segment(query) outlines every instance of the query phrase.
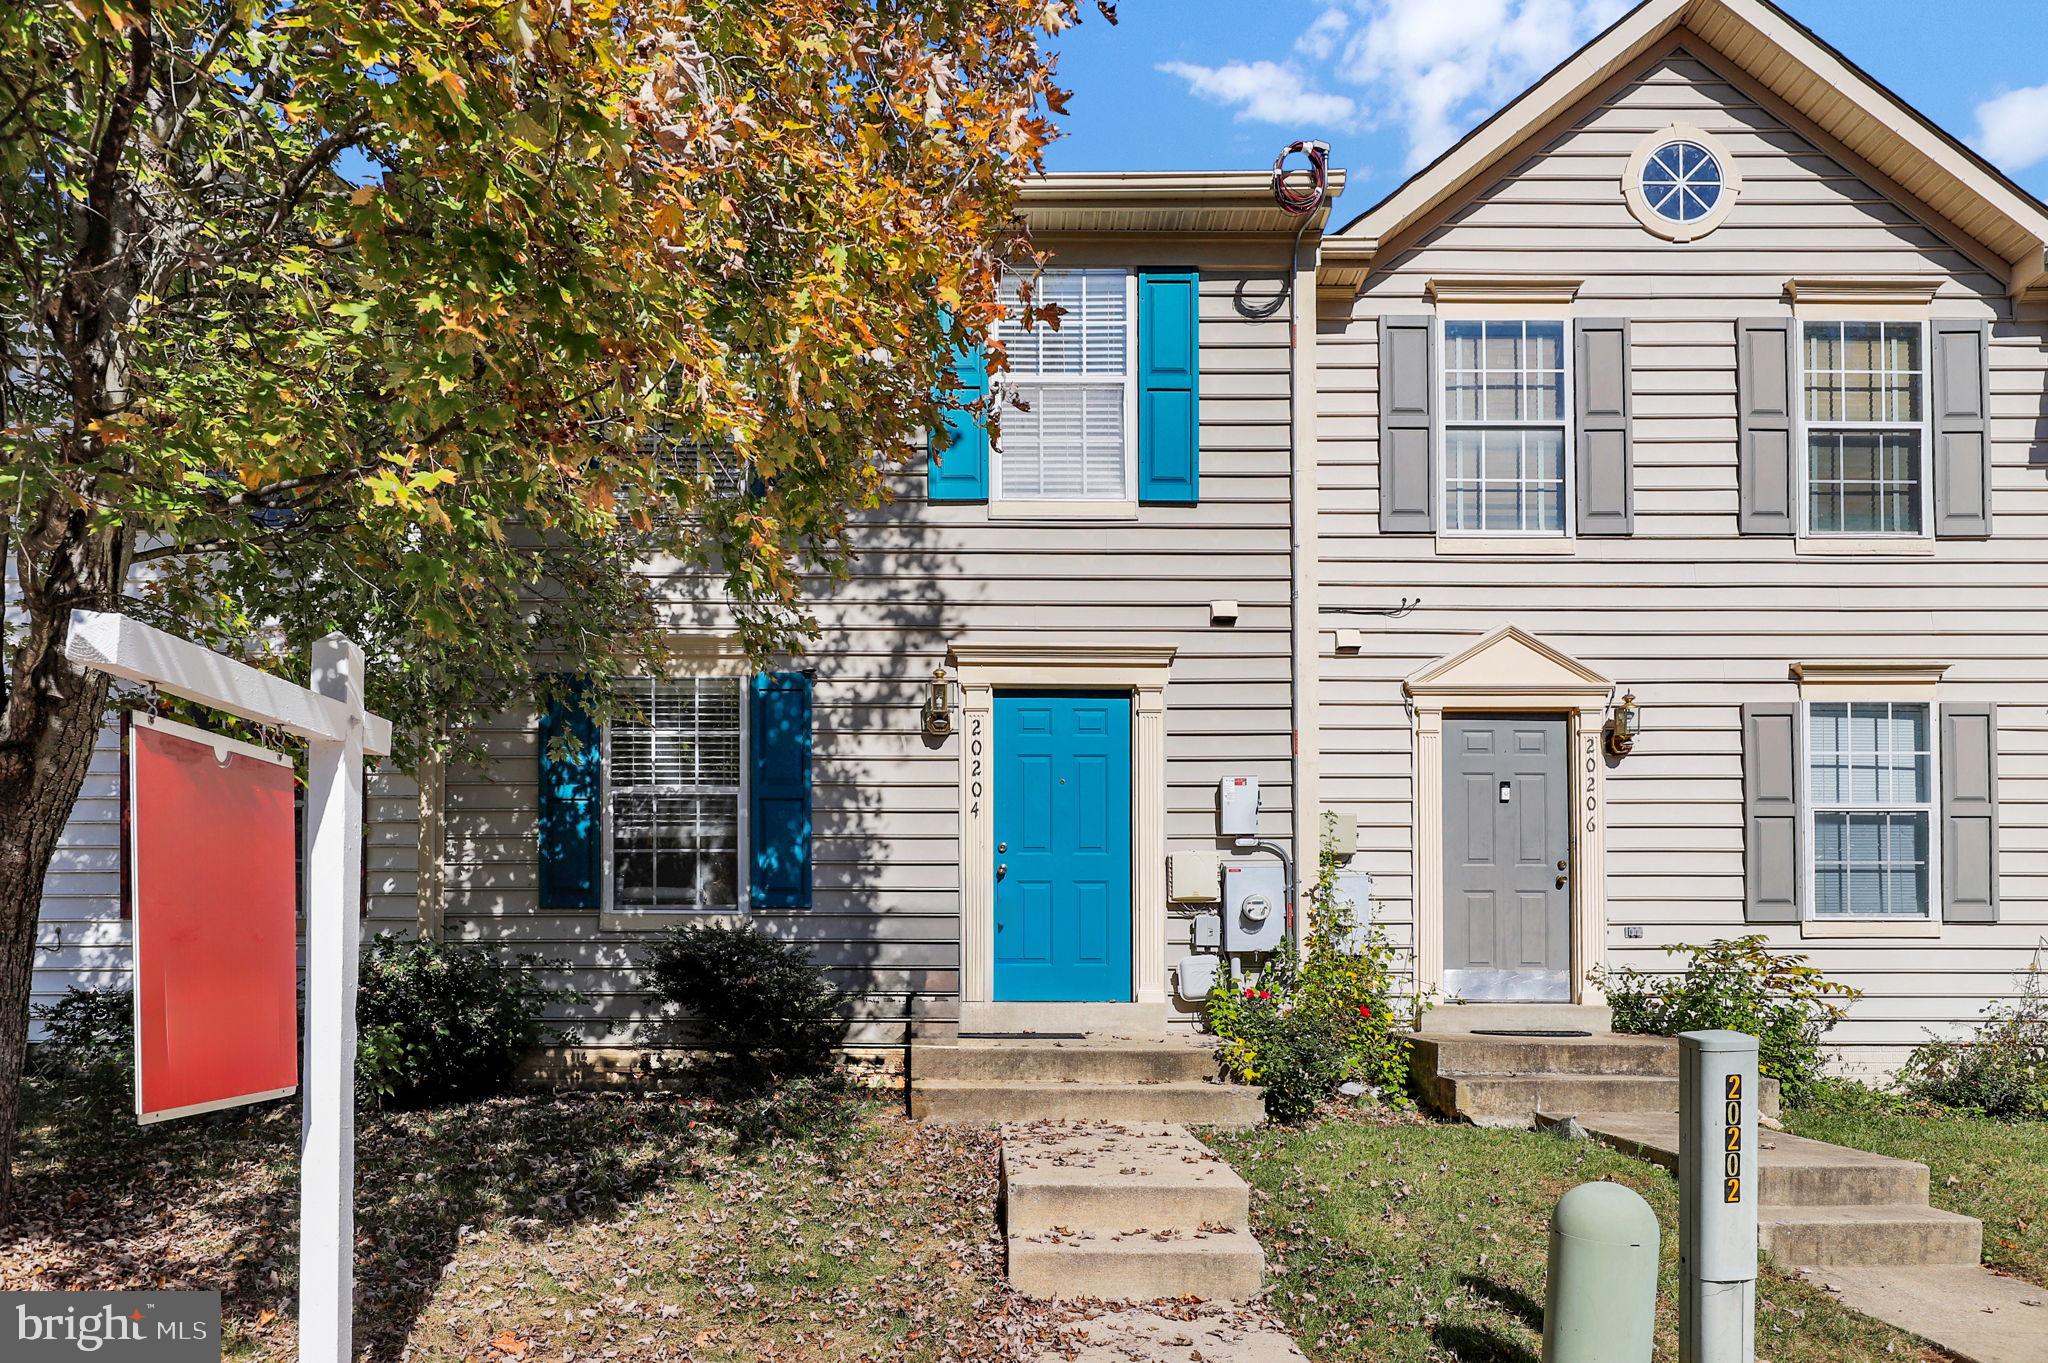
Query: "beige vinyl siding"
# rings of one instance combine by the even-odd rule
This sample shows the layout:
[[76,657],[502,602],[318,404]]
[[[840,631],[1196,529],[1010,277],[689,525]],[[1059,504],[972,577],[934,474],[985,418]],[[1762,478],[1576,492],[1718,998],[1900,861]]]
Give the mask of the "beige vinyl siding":
[[[44,882],[31,987],[31,1007],[54,1004],[71,988],[102,990],[128,988],[130,975],[129,924],[122,913],[120,751],[120,724],[116,717],[102,726],[80,795],[60,836]],[[32,1026],[31,1037],[40,1036],[40,1024]]]
[[[1286,247],[1196,246],[1193,241],[1053,242],[1056,264],[1201,266],[1201,494],[1198,506],[1143,506],[1134,521],[992,518],[988,507],[924,503],[922,459],[895,479],[896,502],[861,520],[850,579],[817,586],[810,604],[822,630],[806,661],[815,667],[814,902],[811,910],[752,914],[767,929],[807,943],[846,988],[863,992],[854,1044],[899,1043],[908,1000],[939,1022],[956,1018],[960,973],[959,737],[928,741],[919,716],[929,677],[959,638],[1175,646],[1166,702],[1168,847],[1216,847],[1215,784],[1226,774],[1261,778],[1264,836],[1285,844],[1291,831],[1288,360],[1286,313],[1258,320],[1241,312],[1278,294]],[[448,937],[497,943],[568,966],[544,974],[589,996],[554,1013],[576,1038],[591,1044],[652,1041],[655,1004],[643,987],[644,934],[600,930],[597,912],[543,912],[538,908],[534,716],[514,713],[485,728],[486,762],[449,768],[446,787]],[[717,634],[729,624],[715,584],[657,567],[679,631]],[[1168,965],[1184,954],[1188,922],[1178,913],[1169,920]],[[411,913],[409,890],[372,900],[376,913]],[[1237,625],[1211,626],[1211,601],[1239,601]],[[406,881],[402,836],[393,829],[391,885]],[[380,817],[404,818],[398,803],[376,802]]]
[[[1506,622],[1518,625],[1637,693],[1645,727],[1632,755],[1607,767],[1607,963],[1662,967],[1670,945],[1744,933],[1740,704],[1798,697],[1788,669],[1795,660],[1936,658],[1950,663],[1940,699],[2000,703],[2001,922],[1945,926],[1938,940],[1802,939],[1796,926],[1755,929],[1867,992],[1834,1038],[1852,1065],[1890,1068],[1930,1030],[1951,1034],[2012,988],[2048,930],[2048,481],[2041,470],[2048,319],[2015,312],[1981,262],[1801,133],[1744,79],[1680,50],[1661,55],[1532,142],[1532,153],[1380,266],[1355,304],[1322,311],[1319,342],[1320,559],[1323,608],[1392,606],[1405,595],[1423,603],[1401,620],[1324,615],[1321,642],[1322,797],[1361,818],[1361,867],[1375,873],[1379,914],[1406,941],[1413,904],[1413,745],[1399,680]],[[1737,535],[1735,319],[1783,313],[1789,276],[1922,278],[1937,284],[1936,316],[1992,319],[1995,539],[1937,542],[1931,556],[1825,557],[1797,554],[1793,541]],[[1377,317],[1430,312],[1424,282],[1453,275],[1582,278],[1578,314],[1633,317],[1635,535],[1580,540],[1563,556],[1489,557],[1439,554],[1430,537],[1382,537],[1377,531]],[[1633,222],[1618,188],[1625,162],[1642,137],[1678,121],[1718,137],[1739,165],[1745,188],[1726,224],[1694,244],[1668,245]],[[1364,628],[1360,654],[1336,655],[1330,630]]]

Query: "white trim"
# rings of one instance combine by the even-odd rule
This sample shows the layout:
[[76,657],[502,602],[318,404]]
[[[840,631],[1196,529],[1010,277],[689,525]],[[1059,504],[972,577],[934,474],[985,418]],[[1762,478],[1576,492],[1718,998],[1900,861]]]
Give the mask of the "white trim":
[[[1435,421],[1435,519],[1437,540],[1473,539],[1500,542],[1570,542],[1576,534],[1574,339],[1570,318],[1555,310],[1521,308],[1513,315],[1488,318],[1448,315],[1440,308],[1435,315],[1433,400],[1442,415]],[[1460,430],[1525,430],[1560,428],[1562,433],[1562,465],[1560,524],[1559,530],[1452,530],[1447,526],[1448,440],[1454,423]],[[1445,329],[1448,322],[1482,321],[1557,322],[1561,329],[1561,366],[1562,388],[1559,422],[1468,419],[1454,422],[1448,411],[1448,350]]]
[[1575,540],[1563,535],[1548,535],[1496,536],[1489,532],[1460,533],[1440,532],[1434,538],[1435,553],[1449,556],[1569,556],[1577,550]]
[[1876,307],[1906,317],[1924,317],[1940,287],[1940,278],[1794,277],[1786,280],[1783,290],[1792,303],[1795,316],[1826,320],[1843,318],[1842,309],[1855,309],[1853,317],[1860,317]]
[[1933,536],[1910,535],[1878,536],[1810,534],[1802,533],[1794,539],[1795,554],[1806,557],[1914,557],[1931,556],[1937,552]]
[[137,1115],[136,1119],[138,1126],[145,1126],[172,1119],[221,1111],[292,1095],[299,1091],[298,1085],[204,1102]]
[[1568,806],[1571,818],[1570,904],[1572,1003],[1597,1005],[1605,1001],[1595,977],[1604,957],[1606,932],[1604,755],[1600,745],[1605,714],[1615,683],[1513,625],[1498,628],[1471,645],[1414,673],[1402,684],[1411,704],[1414,745],[1414,950],[1417,987],[1425,996],[1441,992],[1444,975],[1444,783],[1443,721],[1447,712],[1508,712],[1562,713],[1567,719]]
[[239,755],[282,767],[292,767],[295,763],[290,756],[244,741],[146,712],[136,710],[131,717],[131,725],[136,728],[150,729],[212,748],[216,761],[224,765],[229,754]]
[[1167,1000],[1165,858],[1165,692],[1176,650],[1170,646],[1127,646],[1039,641],[1011,642],[970,640],[954,643],[947,653],[961,692],[962,730],[959,765],[961,1002],[963,1015],[992,1006],[994,977],[993,782],[996,756],[993,718],[995,690],[1037,687],[1128,691],[1132,698],[1131,867],[1132,1003],[1157,1009],[1163,1026]]
[[1929,939],[1942,937],[1943,922],[1937,915],[1926,918],[1884,920],[1872,918],[1837,917],[1824,919],[1801,918],[1801,937],[1819,939],[1875,938]]
[[1122,500],[1069,499],[1065,500],[990,500],[988,519],[992,521],[1074,521],[1097,520],[1105,521],[1136,520],[1139,515],[1139,502],[1134,498]]
[[[1940,727],[1940,711],[1932,696],[1849,695],[1825,689],[1811,696],[1802,684],[1800,703],[1800,759],[1797,780],[1802,855],[1800,916],[1803,935],[1834,936],[1885,935],[1860,930],[1902,924],[1940,924],[1942,907],[1941,824],[1942,811]],[[1815,704],[1874,704],[1914,704],[1926,710],[1929,741],[1929,796],[1925,804],[1852,805],[1839,800],[1817,809],[1810,788],[1813,759],[1812,708]],[[1892,813],[1925,811],[1928,840],[1926,913],[1917,916],[1837,914],[1822,916],[1817,913],[1817,815],[1821,813]],[[1804,934],[1804,924],[1842,925],[1849,929]]]
[[1934,702],[1938,683],[1949,666],[1948,662],[1928,660],[1908,661],[1818,660],[1793,662],[1789,672],[1800,685],[1802,696],[1825,699],[1860,699]]
[[[1930,329],[1926,317],[1877,314],[1795,319],[1793,325],[1794,461],[1797,535],[1795,553],[1820,554],[1830,552],[1817,547],[1833,541],[1847,547],[1831,552],[1852,554],[1915,553],[1909,546],[1928,545],[1922,553],[1931,553],[1934,536],[1932,393],[1933,354]],[[1916,532],[1832,534],[1810,528],[1811,496],[1809,486],[1811,468],[1810,429],[1817,426],[1822,431],[1852,431],[1894,432],[1916,428],[1920,434],[1918,458],[1920,529]],[[1922,416],[1918,422],[1810,422],[1807,413],[1805,328],[1810,324],[1862,323],[1916,326],[1920,332],[1918,408]]]
[[[1426,294],[1440,310],[1462,304],[1489,308],[1568,310],[1583,285],[1583,280],[1574,278],[1510,277],[1432,277],[1425,285]],[[1521,311],[1476,315],[1521,316]]]
[[[1689,124],[1675,123],[1645,136],[1636,146],[1624,172],[1620,188],[1631,213],[1648,232],[1674,243],[1688,243],[1707,235],[1723,224],[1733,209],[1743,187],[1742,176],[1731,154],[1715,136]],[[1675,142],[1686,142],[1701,148],[1713,157],[1722,177],[1719,198],[1703,217],[1691,222],[1676,222],[1657,213],[1649,204],[1642,190],[1642,177],[1650,159],[1657,151]]]
[[[1122,378],[1123,495],[1117,497],[1029,498],[1004,498],[1000,437],[990,443],[990,514],[992,518],[1040,518],[1049,516],[1082,519],[1135,517],[1138,497],[1138,272],[1131,268],[1090,266],[1059,267],[1046,266],[1040,276],[1122,274],[1124,285],[1125,329],[1125,363]],[[1107,387],[1111,376],[1098,373],[1058,374],[1024,374],[1013,370],[992,380],[999,404],[1006,403],[1014,386],[1077,387]]]
[[601,931],[626,931],[715,922],[736,923],[748,918],[750,906],[751,831],[750,827],[751,765],[751,680],[716,669],[715,662],[703,671],[673,668],[652,678],[656,681],[691,679],[735,680],[738,697],[738,790],[736,800],[736,835],[735,904],[706,907],[655,906],[644,908],[619,908],[615,903],[611,741],[613,727],[609,722],[600,727],[600,876],[599,927]]

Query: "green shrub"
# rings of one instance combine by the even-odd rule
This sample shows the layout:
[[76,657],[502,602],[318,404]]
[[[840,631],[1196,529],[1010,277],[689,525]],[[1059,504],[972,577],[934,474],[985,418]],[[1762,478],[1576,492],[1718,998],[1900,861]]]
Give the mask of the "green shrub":
[[548,964],[527,954],[510,963],[484,945],[402,940],[388,933],[377,935],[362,957],[357,1005],[359,1040],[357,1074],[359,1094],[368,1103],[402,1108],[494,1094],[511,1088],[519,1061],[545,1037],[541,1017],[548,1002],[576,997],[571,991],[549,989],[535,982],[535,972]]
[[59,1111],[94,1122],[133,1109],[134,1037],[132,993],[127,988],[96,990],[73,987],[56,1003],[35,1005],[32,1016],[44,1027],[44,1039],[30,1048],[27,1062],[29,1074],[56,1092]]
[[1773,954],[1760,934],[1694,946],[1680,945],[1673,950],[1690,954],[1688,967],[1676,975],[1641,972],[1631,968],[1601,974],[1616,1032],[1671,1036],[1693,1030],[1726,1029],[1755,1036],[1759,1043],[1760,1072],[1779,1081],[1786,1104],[1800,1104],[1822,1072],[1821,1040],[1846,1013],[1846,1004],[1861,996],[1859,991],[1825,977],[1799,954]]
[[746,1091],[774,1090],[793,1080],[822,1077],[833,1071],[848,1029],[846,994],[835,986],[804,945],[771,937],[750,924],[730,925],[712,923],[671,929],[657,940],[651,953],[650,974],[655,989],[679,1015],[672,1027],[678,1036],[707,1046],[717,1053],[712,1063],[713,1073]]
[[1376,926],[1359,951],[1346,950],[1353,928],[1349,908],[1335,896],[1335,877],[1343,861],[1326,853],[1317,882],[1307,895],[1310,931],[1307,956],[1298,955],[1291,941],[1285,941],[1250,987],[1220,975],[1207,1001],[1206,1024],[1222,1041],[1218,1058],[1228,1077],[1265,1087],[1267,1112],[1274,1120],[1292,1124],[1308,1117],[1343,1083],[1352,1079],[1376,1090],[1386,1102],[1406,1103],[1410,1043],[1396,1006],[1395,950]]
[[1928,1041],[1914,1051],[1900,1073],[1900,1087],[1908,1096],[1952,1110],[2007,1120],[2048,1120],[2048,999],[2043,993],[2039,962],[2022,973],[2019,996],[2011,1003],[1994,1003],[1984,1010],[1987,1019],[1970,1042]]

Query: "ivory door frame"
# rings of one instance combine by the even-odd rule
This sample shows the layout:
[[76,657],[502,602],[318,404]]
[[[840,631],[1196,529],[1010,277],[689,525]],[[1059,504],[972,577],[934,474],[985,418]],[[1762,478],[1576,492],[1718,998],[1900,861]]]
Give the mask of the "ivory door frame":
[[1572,1002],[1585,1004],[1605,1001],[1592,974],[1603,957],[1605,934],[1605,836],[1603,724],[1615,683],[1511,624],[1494,630],[1469,647],[1425,667],[1402,683],[1412,709],[1414,732],[1415,969],[1418,988],[1426,995],[1442,993],[1444,966],[1444,777],[1443,722],[1446,713],[1540,712],[1566,715],[1569,780],[1571,883],[1570,908]]
[[992,1003],[994,974],[993,783],[995,751],[994,696],[997,689],[1038,688],[1127,692],[1132,698],[1131,920],[1133,1003],[1164,1009],[1167,1002],[1165,964],[1165,690],[1175,652],[1174,647],[962,641],[947,652],[961,690],[960,805],[961,831],[960,878],[961,1006]]

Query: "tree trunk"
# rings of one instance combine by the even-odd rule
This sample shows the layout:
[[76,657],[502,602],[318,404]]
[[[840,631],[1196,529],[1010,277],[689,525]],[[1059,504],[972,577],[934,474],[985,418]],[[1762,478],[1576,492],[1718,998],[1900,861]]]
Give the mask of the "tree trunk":
[[14,1158],[17,1150],[20,1085],[26,1053],[30,1001],[43,879],[83,783],[105,711],[110,679],[105,674],[77,667],[63,656],[72,608],[112,609],[118,602],[121,533],[88,529],[83,512],[51,502],[20,536],[20,604],[29,617],[8,665],[4,703],[0,705],[0,810],[7,811],[0,843],[0,1224],[11,1222],[15,1212]]

